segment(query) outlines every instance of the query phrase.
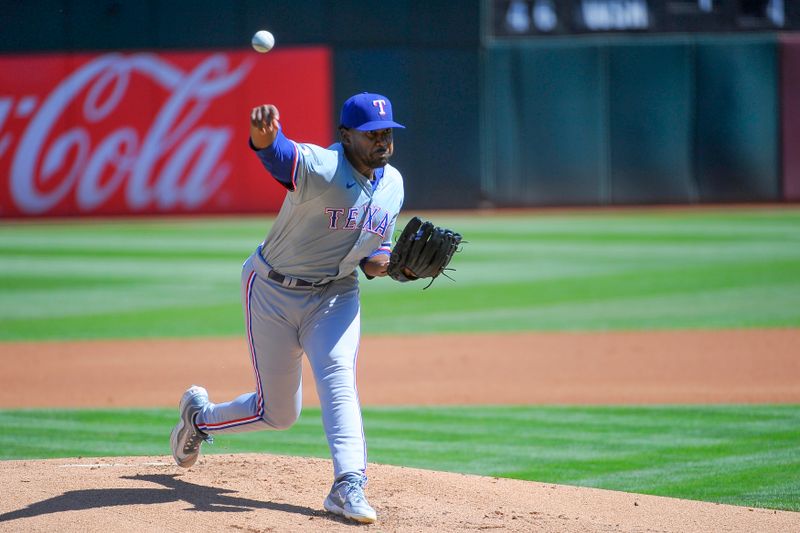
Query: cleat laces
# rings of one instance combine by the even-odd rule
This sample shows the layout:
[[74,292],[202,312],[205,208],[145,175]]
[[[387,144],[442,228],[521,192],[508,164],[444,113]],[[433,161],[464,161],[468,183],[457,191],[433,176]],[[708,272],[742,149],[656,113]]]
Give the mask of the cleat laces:
[[343,491],[344,499],[349,499],[354,503],[365,502],[364,487],[367,482],[366,476],[359,478],[351,478],[343,480],[346,484]]
[[213,444],[213,437],[198,430],[194,424],[194,416],[192,422],[192,432],[187,440],[183,450],[185,454],[196,453],[203,441],[209,444]]

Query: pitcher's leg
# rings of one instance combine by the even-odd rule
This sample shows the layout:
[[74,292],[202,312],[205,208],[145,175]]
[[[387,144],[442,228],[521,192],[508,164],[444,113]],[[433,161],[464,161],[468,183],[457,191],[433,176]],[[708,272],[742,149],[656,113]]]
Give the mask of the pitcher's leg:
[[313,326],[301,331],[302,342],[314,372],[322,413],[322,418],[333,462],[335,480],[348,473],[362,473],[366,470],[367,457],[360,405],[356,385],[356,361],[360,336],[360,318],[357,289],[347,293],[334,295],[324,307],[328,312],[320,312],[314,318]]
[[302,350],[300,346],[296,327],[287,321],[276,307],[281,301],[280,295],[272,293],[277,289],[251,271],[243,281],[243,302],[247,340],[251,361],[256,379],[256,392],[241,395],[232,401],[218,404],[208,403],[197,416],[196,422],[199,429],[209,434],[228,433],[268,429],[286,429],[296,421],[301,411],[302,399],[302,379],[301,374]]

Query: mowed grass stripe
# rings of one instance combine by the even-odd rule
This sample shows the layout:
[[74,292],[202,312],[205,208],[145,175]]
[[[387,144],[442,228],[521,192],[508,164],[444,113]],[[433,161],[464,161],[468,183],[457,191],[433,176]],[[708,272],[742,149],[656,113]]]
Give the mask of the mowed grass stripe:
[[[715,329],[765,327],[797,327],[799,311],[795,305],[800,299],[800,285],[794,284],[770,289],[759,288],[724,291],[705,291],[649,297],[640,296],[588,302],[556,303],[538,306],[496,309],[490,306],[482,310],[429,310],[415,314],[415,333],[451,332],[546,330],[565,331],[710,328]],[[364,328],[367,333],[407,333],[407,326],[400,324],[391,316],[376,316]],[[635,316],[631,312],[631,307],[641,310]],[[687,306],[687,299],[693,300],[693,306]]]
[[[368,332],[400,332],[405,323],[397,323],[396,315],[414,314],[418,332],[493,330],[566,330],[723,327],[760,327],[795,326],[800,324],[800,294],[800,279],[796,262],[783,260],[770,262],[743,262],[725,267],[714,266],[639,269],[608,275],[584,275],[577,278],[531,281],[527,284],[503,283],[473,285],[468,294],[463,294],[441,281],[440,294],[433,295],[405,292],[393,295],[391,306],[374,305],[373,311],[364,322]],[[365,292],[365,301],[378,296]]]
[[[101,318],[107,311],[115,313],[140,310],[162,309],[174,303],[174,297],[179,296],[184,306],[218,304],[230,302],[230,287],[201,286],[197,288],[184,283],[177,289],[171,284],[150,284],[134,283],[129,285],[118,284],[116,288],[125,290],[124,302],[110,297],[108,287],[81,287],[77,289],[52,289],[45,291],[30,291],[25,302],[14,301],[14,306],[0,305],[0,318],[28,318],[81,316],[85,317],[95,315]],[[0,295],[0,304],[6,304],[8,299]],[[80,298],[80,307],[70,305]]]
[[[521,406],[502,407],[370,408],[363,410],[371,462],[584,486],[800,511],[800,405],[775,406],[549,407]],[[88,456],[169,455],[168,435],[177,415],[174,409],[148,410],[0,410],[0,459]],[[264,452],[306,456],[329,457],[318,409],[306,409],[292,430],[218,436],[213,446],[204,446],[204,453]]]
[[[735,208],[666,211],[657,209],[645,210],[595,211],[591,210],[562,213],[542,211],[527,212],[523,211],[502,213],[488,215],[479,211],[472,214],[460,214],[450,215],[445,212],[437,213],[435,217],[437,224],[448,224],[470,233],[491,233],[497,227],[492,224],[496,221],[503,223],[501,234],[519,234],[523,233],[556,234],[591,233],[591,229],[587,230],[587,222],[596,223],[593,227],[605,234],[610,233],[621,235],[643,233],[651,234],[694,235],[701,234],[726,236],[731,234],[748,235],[781,232],[787,237],[797,238],[796,226],[800,221],[800,211],[791,207],[755,208],[751,209]],[[754,219],[758,219],[758,225],[753,224]]]
[[155,307],[125,312],[109,312],[98,314],[81,314],[74,316],[61,316],[44,321],[29,318],[11,319],[0,319],[2,326],[14,332],[14,336],[6,335],[0,329],[0,339],[5,340],[65,340],[163,338],[216,337],[230,335],[231,331],[244,331],[241,305],[238,300],[234,302],[216,305],[205,302],[201,305],[192,305],[192,301],[180,303],[186,307],[180,305]]
[[[632,212],[475,216],[434,214],[435,222],[461,230],[468,242],[453,261],[455,283],[442,277],[423,293],[423,283],[399,284],[386,279],[362,282],[363,329],[366,334],[397,333],[412,320],[420,333],[476,331],[682,328],[693,327],[795,327],[800,325],[800,290],[800,209],[764,209],[672,212]],[[242,335],[239,281],[241,264],[267,232],[272,218],[224,218],[3,224],[0,230],[0,340],[81,338]],[[212,311],[219,314],[217,323],[208,325],[206,318]]]

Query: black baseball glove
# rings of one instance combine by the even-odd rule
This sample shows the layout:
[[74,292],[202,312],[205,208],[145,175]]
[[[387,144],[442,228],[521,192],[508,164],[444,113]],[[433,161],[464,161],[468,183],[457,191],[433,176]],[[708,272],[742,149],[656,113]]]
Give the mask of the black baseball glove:
[[423,222],[419,217],[413,217],[406,225],[392,250],[387,271],[388,275],[397,281],[405,281],[423,278],[432,278],[430,283],[446,269],[462,240],[462,236],[448,229],[435,226],[429,221]]

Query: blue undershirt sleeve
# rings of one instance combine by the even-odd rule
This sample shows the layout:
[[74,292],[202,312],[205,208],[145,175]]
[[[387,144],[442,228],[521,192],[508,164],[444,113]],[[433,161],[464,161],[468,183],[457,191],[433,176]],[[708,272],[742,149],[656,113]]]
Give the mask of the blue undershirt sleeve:
[[259,150],[254,147],[251,139],[248,139],[249,147],[256,152],[256,154],[264,166],[280,184],[292,192],[296,187],[296,175],[298,155],[298,150],[296,144],[290,140],[279,130],[275,140],[271,145],[263,149]]

